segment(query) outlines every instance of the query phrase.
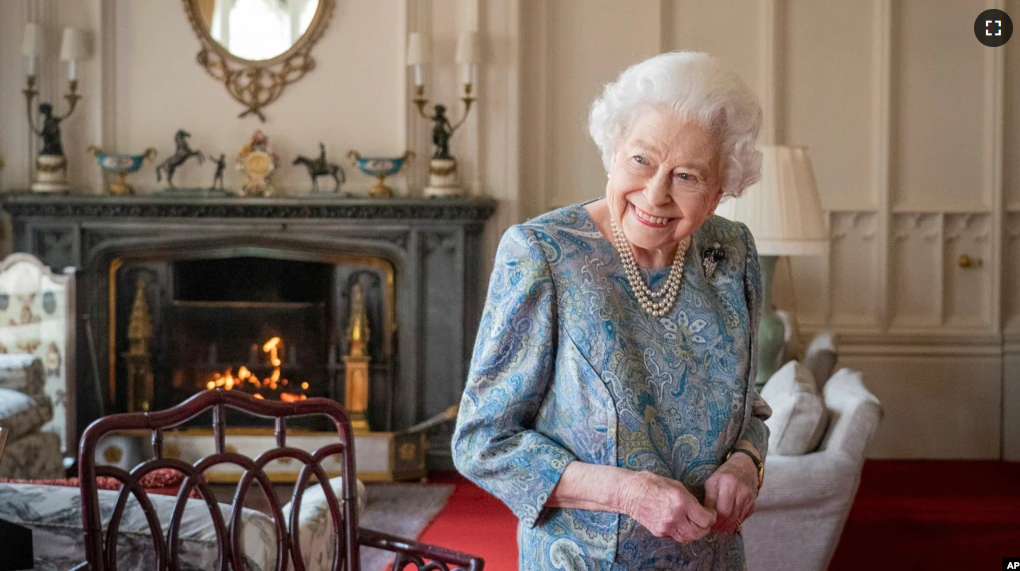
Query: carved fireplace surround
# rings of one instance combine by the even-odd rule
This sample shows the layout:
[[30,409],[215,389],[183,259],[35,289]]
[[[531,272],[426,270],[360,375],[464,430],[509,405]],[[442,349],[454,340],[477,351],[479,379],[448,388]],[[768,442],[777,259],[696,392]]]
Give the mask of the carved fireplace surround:
[[[491,199],[396,199],[382,200],[295,198],[199,198],[155,196],[119,197],[76,195],[55,196],[11,194],[0,196],[2,207],[11,216],[15,251],[31,252],[53,268],[77,267],[78,344],[77,351],[78,419],[79,432],[100,414],[128,409],[123,389],[124,366],[117,361],[126,344],[126,315],[131,311],[133,268],[152,275],[142,290],[153,311],[154,328],[172,327],[164,310],[173,292],[173,262],[258,259],[321,265],[327,268],[350,259],[387,263],[393,280],[393,328],[387,341],[388,361],[379,365],[369,407],[376,407],[373,430],[400,430],[438,414],[460,399],[478,321],[485,279],[480,274],[483,226],[497,206]],[[449,430],[435,433],[428,459],[431,466],[449,467]],[[169,348],[153,347],[153,362],[166,361]],[[345,312],[326,313],[326,320],[348,319]],[[388,334],[383,323],[374,323],[372,335]],[[328,331],[342,331],[347,322],[325,324]],[[339,396],[336,386],[328,394]]]

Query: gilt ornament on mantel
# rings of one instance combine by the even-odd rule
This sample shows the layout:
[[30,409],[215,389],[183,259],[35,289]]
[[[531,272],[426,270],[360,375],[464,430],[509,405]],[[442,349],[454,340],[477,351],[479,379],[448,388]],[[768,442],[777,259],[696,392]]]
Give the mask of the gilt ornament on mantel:
[[245,177],[242,187],[242,194],[246,196],[261,197],[270,197],[276,195],[276,190],[272,184],[271,177],[280,161],[278,155],[269,143],[269,139],[260,129],[253,133],[250,141],[242,147],[236,160],[237,168]]

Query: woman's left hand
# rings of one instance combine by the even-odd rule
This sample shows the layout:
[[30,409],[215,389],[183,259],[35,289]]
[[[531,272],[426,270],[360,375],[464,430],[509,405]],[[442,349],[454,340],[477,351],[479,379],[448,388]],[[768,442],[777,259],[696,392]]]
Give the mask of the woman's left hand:
[[743,454],[734,454],[707,480],[704,507],[718,511],[718,517],[712,531],[734,531],[748,517],[754,513],[758,490],[757,486],[758,474],[757,469],[753,461]]

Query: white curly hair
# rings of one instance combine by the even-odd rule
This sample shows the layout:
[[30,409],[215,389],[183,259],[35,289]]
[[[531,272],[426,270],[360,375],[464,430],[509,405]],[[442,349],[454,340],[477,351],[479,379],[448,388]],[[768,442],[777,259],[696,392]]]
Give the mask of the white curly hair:
[[756,97],[736,74],[723,68],[715,58],[703,52],[677,51],[658,55],[636,64],[623,71],[615,82],[605,85],[601,95],[593,102],[589,117],[589,133],[599,149],[608,173],[616,145],[627,132],[638,113],[649,106],[666,104],[683,121],[696,123],[710,131],[717,142],[723,167],[722,180],[723,197],[739,197],[745,189],[760,179],[762,155],[755,144],[762,122],[762,111]]

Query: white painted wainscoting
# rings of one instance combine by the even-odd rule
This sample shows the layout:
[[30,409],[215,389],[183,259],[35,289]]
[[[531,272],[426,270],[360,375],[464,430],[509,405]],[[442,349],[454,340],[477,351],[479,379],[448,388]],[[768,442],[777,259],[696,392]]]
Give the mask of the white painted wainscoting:
[[[403,53],[408,31],[426,32],[434,41],[429,96],[456,108],[454,49],[458,29],[478,29],[482,48],[478,105],[452,143],[470,191],[499,199],[500,206],[487,232],[489,258],[504,228],[549,209],[602,195],[605,179],[598,153],[586,134],[586,110],[602,85],[632,63],[668,49],[699,49],[715,54],[737,71],[760,97],[766,114],[761,143],[809,145],[832,236],[829,256],[780,264],[776,304],[795,311],[806,333],[831,328],[841,334],[843,363],[863,369],[887,412],[871,455],[886,458],[1020,458],[1020,39],[994,50],[978,44],[972,33],[974,19],[984,8],[997,7],[1020,19],[1020,0],[339,0],[332,23],[313,53],[319,66],[268,109],[269,123],[236,118],[240,106],[193,61],[199,48],[177,0],[0,0],[0,151],[8,165],[0,174],[0,189],[27,187],[36,144],[25,126],[20,41],[24,21],[40,21],[53,33],[41,83],[43,99],[58,100],[66,85],[55,61],[60,27],[73,24],[96,33],[95,58],[81,67],[82,107],[65,125],[65,146],[71,154],[93,143],[124,152],[155,146],[165,154],[177,127],[190,127],[196,147],[231,154],[255,127],[263,127],[289,155],[315,148],[321,139],[336,157],[353,147],[368,153],[398,153],[409,147],[422,158],[430,155],[429,126],[415,115]],[[90,192],[100,189],[98,171],[82,152],[70,157],[71,179]],[[425,182],[424,160],[393,183],[404,193],[417,194]],[[306,185],[301,172],[284,169],[280,186]],[[351,190],[366,190],[371,181],[349,171]],[[149,165],[136,177],[143,189],[155,187]],[[981,260],[980,266],[959,267],[960,254]],[[181,175],[200,184],[208,172]]]

